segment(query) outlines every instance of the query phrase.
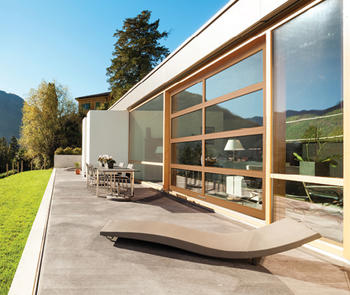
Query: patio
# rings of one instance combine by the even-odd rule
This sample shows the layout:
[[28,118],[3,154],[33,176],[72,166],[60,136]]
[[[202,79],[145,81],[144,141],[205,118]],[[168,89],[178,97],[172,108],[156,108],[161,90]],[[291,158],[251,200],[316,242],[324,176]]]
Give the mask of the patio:
[[39,281],[38,294],[319,294],[350,294],[349,271],[325,258],[303,248],[298,249],[267,257],[261,266],[254,266],[245,261],[233,261],[212,259],[165,246],[138,241],[119,239],[115,243],[99,235],[99,231],[109,219],[156,219],[209,231],[226,232],[249,230],[247,226],[197,207],[180,203],[158,191],[138,185],[135,189],[135,198],[133,202],[119,202],[96,197],[94,193],[87,190],[85,182],[83,178],[63,169],[57,169],[54,191],[47,235]]

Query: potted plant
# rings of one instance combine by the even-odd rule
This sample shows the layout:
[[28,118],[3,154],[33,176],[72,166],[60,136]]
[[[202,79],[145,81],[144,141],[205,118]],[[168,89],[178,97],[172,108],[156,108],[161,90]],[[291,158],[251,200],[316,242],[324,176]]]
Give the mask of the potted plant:
[[101,167],[104,167],[105,160],[105,156],[103,155],[99,155],[98,160],[99,163]]
[[111,157],[108,159],[107,160],[107,164],[109,169],[112,169],[115,162],[116,164],[116,161]]
[[[330,167],[336,167],[341,156],[339,155],[324,155],[324,150],[326,146],[327,142],[321,142],[321,133],[320,128],[314,126],[310,126],[305,132],[303,137],[304,137],[306,141],[304,157],[295,152],[293,154],[297,161],[299,161],[299,172],[301,175],[324,176],[330,176]],[[311,152],[311,147],[313,148]]]
[[75,172],[78,176],[80,173],[80,163],[79,162],[75,162],[75,168],[76,168]]
[[107,155],[101,155],[98,157],[98,161],[101,165],[103,167],[113,168],[113,164],[117,162],[111,157],[113,156]]

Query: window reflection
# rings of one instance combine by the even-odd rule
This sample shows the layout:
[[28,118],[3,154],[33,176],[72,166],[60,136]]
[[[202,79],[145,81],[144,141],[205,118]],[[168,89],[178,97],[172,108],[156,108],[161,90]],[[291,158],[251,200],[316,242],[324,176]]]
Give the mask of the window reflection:
[[343,188],[338,186],[330,185],[324,185],[301,182],[278,180],[274,180],[274,219],[276,220],[288,217],[305,222],[312,228],[323,236],[342,243],[343,236],[342,232],[343,228]]
[[275,121],[274,142],[274,172],[281,173],[333,177],[343,177],[343,109],[342,86],[342,28],[341,1],[333,0],[327,0],[275,30],[274,35],[274,115]]
[[205,140],[205,148],[206,152],[205,157],[205,165],[217,167],[238,169],[251,170],[262,170],[262,154],[263,150],[262,143],[262,135],[254,135],[250,136],[245,136],[229,138],[224,138],[209,140]]
[[206,108],[206,133],[234,130],[242,128],[258,127],[263,125],[263,91],[261,90],[239,97],[232,99],[216,105],[212,106]]
[[233,175],[226,175],[210,173],[205,173],[205,194],[226,200],[232,202],[246,206],[255,208],[260,209],[262,208],[262,178],[257,178],[249,177]]
[[172,119],[172,138],[182,137],[189,136],[198,135],[202,133],[202,110],[197,110],[199,111],[192,112],[176,118]]
[[172,169],[172,185],[185,189],[187,189],[196,192],[201,193],[202,185],[202,173],[198,171],[187,170],[177,169]]
[[163,95],[160,95],[133,111],[129,113],[130,131],[130,159],[139,161],[162,162],[163,132]]
[[180,92],[173,96],[172,97],[171,101],[172,105],[172,113],[185,109],[194,105],[202,103],[202,93],[203,91],[202,82],[200,82]]
[[264,52],[260,51],[252,55],[228,68],[211,77],[206,80],[206,99],[207,101],[253,84],[263,81],[263,53]]
[[135,175],[135,179],[143,181],[149,181],[157,183],[162,183],[162,176],[163,168],[162,166],[148,165],[141,164],[137,163],[134,163],[134,169],[136,170]]
[[172,163],[190,165],[201,165],[202,145],[201,141],[193,141],[191,142],[186,142],[176,143],[172,144]]

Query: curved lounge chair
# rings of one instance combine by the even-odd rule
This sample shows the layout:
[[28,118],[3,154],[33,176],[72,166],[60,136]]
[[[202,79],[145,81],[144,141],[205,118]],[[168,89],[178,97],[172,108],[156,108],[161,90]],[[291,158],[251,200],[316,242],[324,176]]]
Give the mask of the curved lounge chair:
[[195,229],[158,221],[145,221],[131,220],[109,221],[101,230],[100,235],[111,237],[117,236],[117,237],[140,240],[167,245],[185,250],[207,256],[230,259],[253,259],[253,263],[257,264],[262,257],[289,250],[300,246],[321,237],[321,235],[311,230],[301,223],[290,219],[283,219],[260,228],[247,231],[237,232],[230,234],[226,234],[200,231]]

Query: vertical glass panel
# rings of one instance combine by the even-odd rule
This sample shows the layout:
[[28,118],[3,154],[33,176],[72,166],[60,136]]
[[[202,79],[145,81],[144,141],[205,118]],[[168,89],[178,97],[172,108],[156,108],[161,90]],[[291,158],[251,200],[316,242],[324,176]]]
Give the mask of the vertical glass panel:
[[217,167],[238,169],[251,170],[262,170],[262,156],[263,152],[262,139],[262,135],[243,136],[239,137],[215,139],[205,141],[205,165]]
[[[162,162],[163,144],[163,95],[160,95],[133,111],[129,114],[130,130],[130,159],[132,160],[156,162]],[[119,126],[116,126],[116,128],[123,128]]]
[[190,136],[202,134],[202,111],[200,108],[200,110],[183,115],[172,119],[172,138]]
[[296,220],[305,222],[311,228],[318,232],[324,237],[340,242],[343,242],[343,188],[338,186],[324,185],[301,182],[278,180],[274,180],[274,220],[278,220],[287,217],[292,218]]
[[298,174],[333,177],[343,177],[343,109],[342,74],[342,1],[332,0],[327,0],[275,30],[273,34],[274,40],[274,143],[274,173]]
[[206,108],[206,133],[234,130],[242,128],[258,127],[263,125],[263,91],[260,90],[255,92],[226,101]]
[[210,173],[205,173],[205,194],[222,199],[245,206],[252,207],[258,209],[262,209],[262,178],[257,178],[249,177],[233,175],[226,175]]
[[206,82],[206,99],[207,101],[253,84],[255,84],[263,81],[263,52],[259,51],[253,55],[248,57],[243,60],[224,70],[207,79]]
[[202,82],[200,82],[180,92],[173,96],[172,97],[171,101],[172,105],[172,113],[179,111],[198,104],[202,103],[202,93],[203,91]]
[[148,181],[158,183],[162,183],[162,176],[163,168],[162,166],[148,165],[141,164],[137,163],[134,163],[134,169],[136,170],[135,175],[135,179],[137,180],[144,181]]
[[202,173],[198,171],[187,170],[177,169],[171,169],[172,179],[171,181],[172,185],[185,189],[186,189],[199,193],[201,193],[202,185]]
[[193,165],[201,165],[202,146],[202,142],[200,141],[193,141],[191,142],[186,142],[176,143],[172,144],[172,163],[180,164]]

